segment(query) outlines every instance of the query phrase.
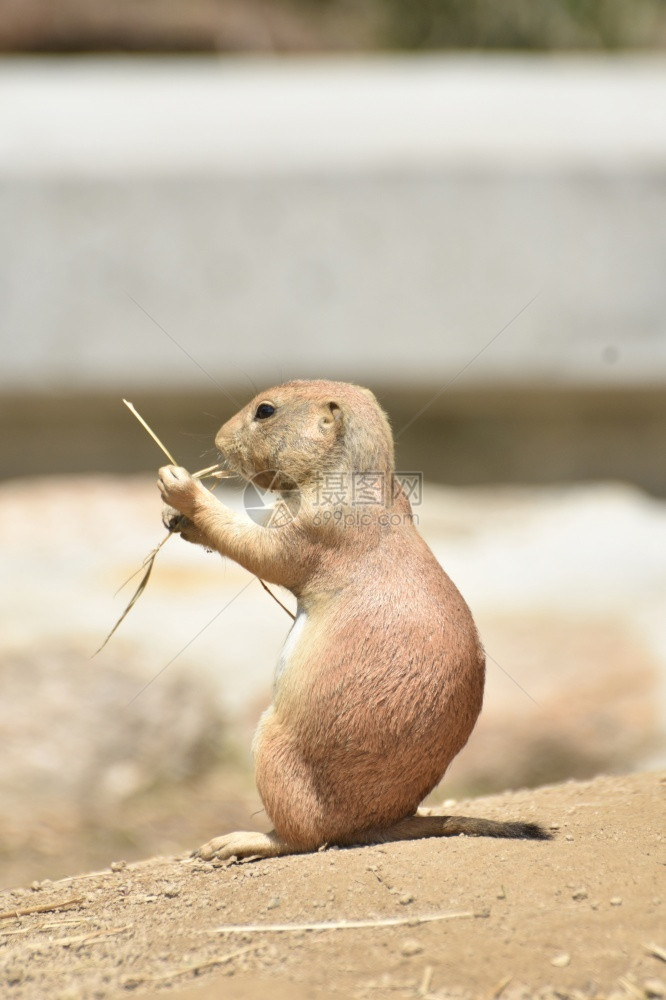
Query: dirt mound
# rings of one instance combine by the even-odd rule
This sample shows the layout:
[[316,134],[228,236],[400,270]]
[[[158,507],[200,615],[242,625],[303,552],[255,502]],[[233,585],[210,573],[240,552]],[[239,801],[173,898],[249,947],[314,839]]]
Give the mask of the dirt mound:
[[357,998],[485,998],[660,998],[666,996],[666,942],[664,914],[664,866],[666,862],[666,774],[639,774],[549,787],[456,803],[453,813],[540,821],[555,834],[549,842],[503,841],[466,837],[391,844],[224,866],[186,859],[158,858],[130,865],[117,861],[106,871],[4,892],[0,898],[1,993],[7,1000],[109,998],[132,995],[204,1000],[220,997]]

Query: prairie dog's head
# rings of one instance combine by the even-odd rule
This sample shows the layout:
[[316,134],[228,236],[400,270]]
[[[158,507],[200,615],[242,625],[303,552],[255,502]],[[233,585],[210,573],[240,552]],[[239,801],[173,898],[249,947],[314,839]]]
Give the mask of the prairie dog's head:
[[322,474],[338,472],[393,472],[393,440],[388,420],[370,390],[347,383],[319,380],[298,380],[276,386],[258,395],[220,429],[215,439],[216,445],[230,469],[268,489],[280,490],[279,472],[302,487]]

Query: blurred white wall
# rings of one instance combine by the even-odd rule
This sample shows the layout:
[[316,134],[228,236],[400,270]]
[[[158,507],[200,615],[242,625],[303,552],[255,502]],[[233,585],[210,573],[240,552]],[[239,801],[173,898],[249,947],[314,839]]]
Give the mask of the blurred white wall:
[[241,382],[243,370],[258,382],[317,375],[388,383],[438,384],[459,371],[506,325],[511,324],[465,373],[467,383],[663,384],[666,372],[666,60],[648,59],[430,57],[308,60],[6,60],[0,64],[0,245],[0,388],[15,390],[182,385],[211,387],[205,376],[157,326],[157,322],[219,382]]

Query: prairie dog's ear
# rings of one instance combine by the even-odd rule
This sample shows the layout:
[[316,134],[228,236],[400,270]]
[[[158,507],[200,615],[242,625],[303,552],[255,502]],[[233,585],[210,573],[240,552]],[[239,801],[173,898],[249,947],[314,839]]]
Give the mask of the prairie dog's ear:
[[340,422],[342,418],[342,411],[339,405],[335,401],[331,401],[323,405],[322,410],[322,414],[320,418],[320,427],[325,430],[332,428],[336,424]]

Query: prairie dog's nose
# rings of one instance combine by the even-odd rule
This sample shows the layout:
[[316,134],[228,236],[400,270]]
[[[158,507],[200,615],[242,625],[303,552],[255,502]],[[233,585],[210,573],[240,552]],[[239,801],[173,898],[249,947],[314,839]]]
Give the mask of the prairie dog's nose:
[[223,457],[225,452],[230,446],[233,435],[229,432],[229,422],[227,422],[219,429],[214,439],[216,447]]

